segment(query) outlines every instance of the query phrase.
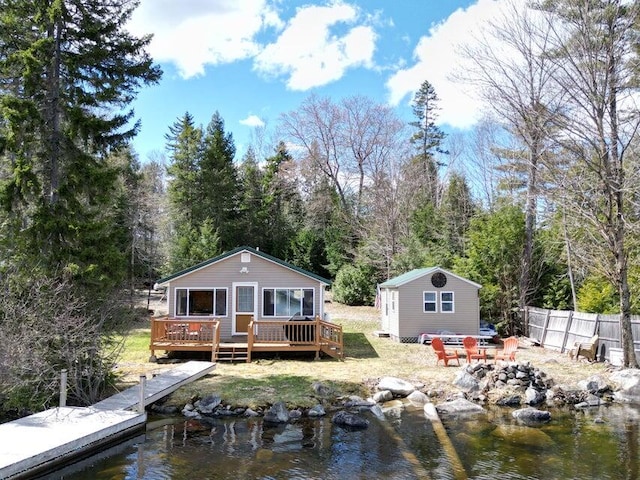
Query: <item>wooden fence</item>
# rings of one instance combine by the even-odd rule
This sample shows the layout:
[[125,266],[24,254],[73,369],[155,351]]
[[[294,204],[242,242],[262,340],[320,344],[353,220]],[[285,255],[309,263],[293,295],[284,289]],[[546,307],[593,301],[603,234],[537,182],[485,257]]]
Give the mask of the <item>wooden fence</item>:
[[[530,338],[538,342],[546,348],[558,349],[562,352],[571,350],[576,342],[588,341],[593,335],[598,334],[599,342],[597,359],[612,361],[611,354],[611,348],[615,351],[621,349],[619,315],[608,315],[569,311],[550,310],[531,307],[527,307],[525,311],[525,328]],[[640,358],[640,316],[632,316],[631,321],[636,355]]]

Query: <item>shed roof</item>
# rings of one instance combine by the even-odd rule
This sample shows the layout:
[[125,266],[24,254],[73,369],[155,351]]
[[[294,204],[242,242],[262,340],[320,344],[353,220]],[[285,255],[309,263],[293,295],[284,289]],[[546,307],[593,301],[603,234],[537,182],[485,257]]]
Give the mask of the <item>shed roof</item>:
[[172,274],[157,281],[157,286],[166,286],[170,281],[184,276],[201,269],[243,252],[247,252],[279,265],[316,280],[326,285],[331,285],[330,281],[313,273],[298,267],[251,247],[245,246],[241,246],[193,266]]
[[396,288],[408,283],[412,282],[429,274],[439,271],[451,276],[459,279],[477,288],[481,288],[481,285],[459,276],[449,271],[438,266],[434,267],[415,269],[390,279],[380,284],[380,288]]

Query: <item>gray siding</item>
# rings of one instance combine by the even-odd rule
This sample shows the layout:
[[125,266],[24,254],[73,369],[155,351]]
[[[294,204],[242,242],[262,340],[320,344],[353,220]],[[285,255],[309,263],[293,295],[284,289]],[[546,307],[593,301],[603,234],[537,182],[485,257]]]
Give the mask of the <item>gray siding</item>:
[[[168,287],[168,310],[170,318],[175,315],[175,289],[180,288],[227,288],[227,316],[221,318],[221,337],[228,337],[232,335],[233,293],[232,287],[234,282],[257,282],[258,293],[257,320],[261,319],[262,310],[263,288],[314,288],[314,309],[315,315],[323,315],[324,287],[318,280],[314,279],[274,262],[247,252],[240,252],[236,254],[170,281]],[[244,264],[241,260],[242,254],[249,255],[250,261]],[[239,273],[244,266],[248,269],[246,273]]]
[[[431,275],[426,275],[413,281],[398,287],[398,315],[397,330],[391,329],[391,335],[400,339],[414,339],[422,333],[434,333],[440,330],[448,330],[458,334],[479,334],[479,308],[478,287],[452,275],[447,275],[447,284],[442,288],[436,288],[430,283]],[[423,295],[424,291],[435,291],[438,301],[438,311],[434,313],[425,313],[423,306]],[[441,291],[454,292],[454,313],[441,312],[439,302]]]

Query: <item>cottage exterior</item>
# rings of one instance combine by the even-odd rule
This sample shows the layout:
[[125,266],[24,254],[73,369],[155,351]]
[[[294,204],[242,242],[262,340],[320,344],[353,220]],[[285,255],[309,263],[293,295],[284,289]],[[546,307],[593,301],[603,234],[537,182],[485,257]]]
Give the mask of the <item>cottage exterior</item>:
[[381,318],[382,330],[389,333],[390,337],[399,342],[417,342],[421,333],[436,333],[446,331],[458,334],[478,335],[480,319],[479,294],[480,285],[456,275],[440,267],[416,269],[391,279],[379,285],[380,291]]
[[325,287],[329,285],[329,281],[250,247],[240,247],[157,281],[156,288],[166,288],[168,317],[187,320],[210,319],[214,318],[220,322],[220,337],[225,338],[247,336],[249,321],[286,320],[294,316],[310,318],[324,317],[324,307]]

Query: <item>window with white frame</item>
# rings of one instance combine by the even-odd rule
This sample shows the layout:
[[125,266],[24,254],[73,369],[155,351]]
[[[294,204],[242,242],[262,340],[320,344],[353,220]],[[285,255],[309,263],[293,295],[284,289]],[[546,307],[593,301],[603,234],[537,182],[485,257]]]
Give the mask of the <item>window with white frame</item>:
[[446,313],[454,313],[454,292],[441,291],[440,294],[440,304],[441,312]]
[[222,317],[227,316],[227,288],[179,288],[175,290],[176,294],[175,311],[175,316],[218,316]]
[[265,288],[263,291],[263,316],[268,317],[289,317],[296,315],[308,316],[312,317],[315,315],[314,308],[314,289],[298,288]]
[[435,291],[424,291],[423,294],[423,311],[426,313],[432,313],[437,312],[437,299]]

